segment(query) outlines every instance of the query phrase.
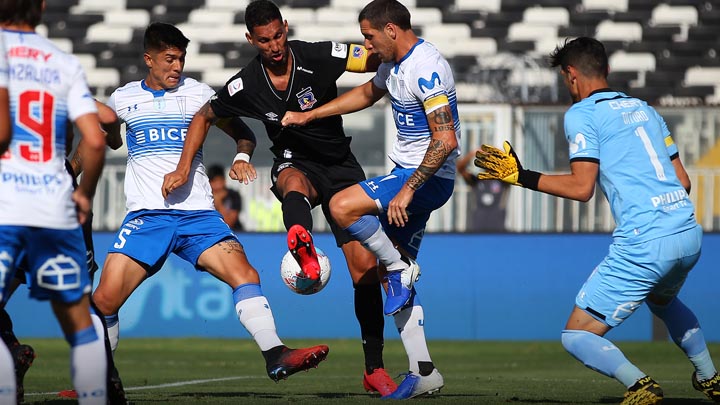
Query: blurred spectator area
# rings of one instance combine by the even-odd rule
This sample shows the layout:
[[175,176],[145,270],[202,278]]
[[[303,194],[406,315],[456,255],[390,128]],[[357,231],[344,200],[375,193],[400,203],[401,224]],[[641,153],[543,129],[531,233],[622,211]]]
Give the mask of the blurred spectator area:
[[[607,45],[611,64],[610,82],[613,87],[660,105],[719,104],[720,98],[720,0],[405,0],[404,4],[410,8],[414,28],[419,35],[437,46],[450,62],[458,84],[458,97],[465,102],[537,104],[567,103],[567,96],[557,89],[560,83],[556,72],[547,67],[547,55],[565,39],[584,35],[597,37]],[[144,28],[150,21],[163,21],[177,24],[190,39],[186,68],[188,74],[217,88],[256,55],[245,39],[244,10],[249,0],[53,0],[47,4],[44,23],[40,30],[65,50],[77,54],[86,69],[91,88],[101,100],[120,85],[143,77],[142,38]],[[362,43],[356,16],[365,2],[357,0],[276,0],[290,26],[290,37],[312,41],[329,40]],[[364,75],[348,75],[339,81],[342,88],[349,88],[367,79]]]

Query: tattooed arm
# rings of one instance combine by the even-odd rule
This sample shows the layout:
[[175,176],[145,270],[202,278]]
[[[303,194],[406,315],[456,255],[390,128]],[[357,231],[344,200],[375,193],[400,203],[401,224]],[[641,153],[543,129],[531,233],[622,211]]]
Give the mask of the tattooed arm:
[[444,163],[452,152],[458,147],[452,114],[449,104],[434,110],[427,115],[428,124],[431,134],[431,140],[422,162],[408,180],[400,191],[389,204],[387,215],[390,223],[402,227],[408,219],[408,215],[406,209],[412,200],[415,191],[434,175]]
[[209,103],[206,103],[194,116],[188,128],[181,156],[175,171],[165,175],[162,187],[162,194],[165,199],[174,190],[183,185],[187,182],[192,163],[194,157],[202,146],[207,136],[209,128],[218,120]]

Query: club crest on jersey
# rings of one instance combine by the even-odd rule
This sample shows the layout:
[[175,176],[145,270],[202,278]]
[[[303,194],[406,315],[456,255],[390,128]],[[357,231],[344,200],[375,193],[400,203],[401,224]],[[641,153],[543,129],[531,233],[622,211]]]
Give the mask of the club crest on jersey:
[[165,108],[166,104],[165,99],[162,97],[155,97],[153,101],[153,105],[156,110],[162,110]]
[[238,77],[230,82],[227,86],[228,92],[231,97],[235,94],[243,89],[243,83],[242,78]]
[[269,121],[278,121],[278,120],[279,115],[273,112],[269,112],[265,114],[265,115]]
[[312,91],[312,87],[309,87],[304,89],[300,92],[296,94],[300,108],[302,111],[312,108],[317,101]]
[[347,45],[342,43],[332,42],[332,47],[331,54],[333,57],[340,58],[345,58],[347,54]]
[[429,80],[422,77],[418,79],[418,86],[422,93],[425,93],[426,89],[431,90],[435,87],[436,83],[439,85],[441,82],[438,72],[433,72],[433,73]]

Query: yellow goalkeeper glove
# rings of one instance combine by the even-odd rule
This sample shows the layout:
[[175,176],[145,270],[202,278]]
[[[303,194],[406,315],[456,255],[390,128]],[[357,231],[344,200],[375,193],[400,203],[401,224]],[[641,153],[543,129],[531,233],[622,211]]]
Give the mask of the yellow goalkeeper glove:
[[537,190],[540,173],[524,169],[510,143],[506,140],[503,144],[504,151],[490,145],[484,144],[481,146],[480,150],[476,152],[475,166],[486,170],[476,176],[480,180],[485,180],[496,179],[510,184],[517,185],[530,189]]

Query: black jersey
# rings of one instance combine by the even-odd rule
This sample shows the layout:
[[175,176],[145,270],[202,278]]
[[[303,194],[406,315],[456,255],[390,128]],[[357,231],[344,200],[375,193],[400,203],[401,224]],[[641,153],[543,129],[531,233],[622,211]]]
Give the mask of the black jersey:
[[350,152],[350,138],[345,135],[342,125],[342,119],[339,115],[316,120],[303,127],[282,127],[280,122],[286,111],[305,112],[329,102],[337,97],[337,88],[336,81],[346,70],[348,58],[353,57],[354,46],[332,42],[320,42],[288,41],[293,62],[292,71],[286,92],[275,89],[264,68],[259,55],[237,74],[211,99],[210,104],[216,116],[223,118],[237,116],[251,117],[263,121],[272,144],[271,150],[276,157],[307,159],[326,164],[336,163],[346,158]]

